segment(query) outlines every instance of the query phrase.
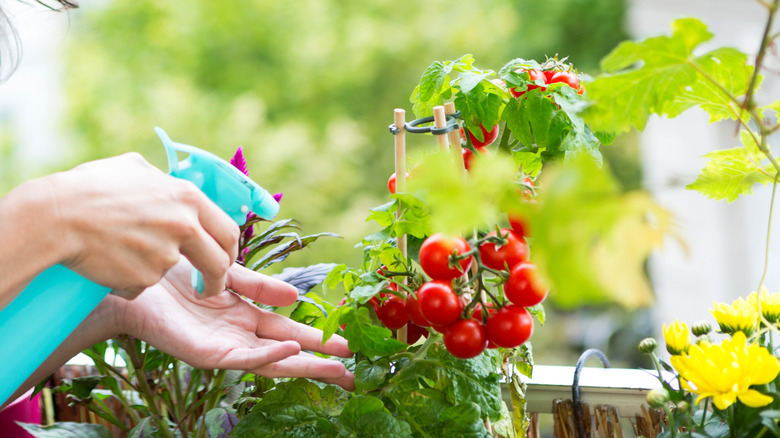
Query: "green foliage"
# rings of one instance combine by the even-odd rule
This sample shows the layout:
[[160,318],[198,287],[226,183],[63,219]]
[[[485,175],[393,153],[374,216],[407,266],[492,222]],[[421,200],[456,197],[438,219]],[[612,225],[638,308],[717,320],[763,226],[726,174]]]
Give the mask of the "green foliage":
[[[313,232],[332,231],[346,239],[323,241],[319,248],[338,261],[355,262],[361,257],[352,250],[352,242],[369,233],[371,225],[362,222],[362,212],[385,194],[387,177],[392,171],[392,138],[384,128],[392,121],[391,109],[405,107],[407,93],[420,78],[419,73],[433,59],[451,59],[463,53],[478,53],[483,62],[495,63],[520,56],[539,59],[559,53],[594,72],[598,59],[623,37],[624,0],[558,0],[542,3],[530,0],[453,4],[444,0],[359,3],[330,0],[287,3],[256,1],[233,5],[197,0],[183,6],[149,1],[118,0],[99,6],[82,5],[82,10],[72,13],[65,75],[69,111],[63,125],[73,151],[52,171],[67,168],[79,162],[135,150],[164,169],[164,154],[151,128],[161,125],[178,141],[207,149],[224,158],[242,144],[257,182],[273,192],[285,192],[281,215],[301,219]],[[10,138],[14,148],[0,160],[0,194],[41,170],[20,159],[18,139]],[[296,254],[295,265],[307,265],[321,261],[317,251]]]
[[766,185],[774,182],[775,169],[771,164],[761,165],[766,159],[765,155],[760,152],[754,140],[748,131],[742,129],[741,136],[743,147],[721,150],[709,153],[703,156],[709,160],[702,172],[695,181],[686,187],[698,191],[708,197],[716,200],[725,199],[730,202],[736,200],[740,195],[752,193],[753,186],[758,183]]
[[584,157],[545,171],[542,177],[544,192],[530,217],[533,231],[534,259],[540,269],[550,280],[554,290],[549,297],[560,306],[568,308],[597,303],[618,302],[628,307],[648,306],[652,299],[652,292],[643,269],[643,262],[652,249],[660,245],[664,235],[670,231],[670,215],[656,204],[647,193],[638,191],[622,193],[611,175],[604,169],[597,168],[593,161]]
[[699,55],[694,53],[698,46],[711,39],[712,35],[701,21],[693,18],[677,19],[672,25],[673,32],[671,36],[652,37],[638,43],[630,41],[623,42],[602,60],[601,66],[605,74],[588,86],[589,98],[596,103],[585,115],[588,122],[597,130],[619,132],[625,132],[631,127],[642,130],[651,114],[666,115],[672,117],[695,105],[708,112],[711,122],[726,118],[738,119],[742,111],[728,95],[738,96],[745,93],[752,73],[752,66],[746,64],[747,57],[735,49],[721,48]]

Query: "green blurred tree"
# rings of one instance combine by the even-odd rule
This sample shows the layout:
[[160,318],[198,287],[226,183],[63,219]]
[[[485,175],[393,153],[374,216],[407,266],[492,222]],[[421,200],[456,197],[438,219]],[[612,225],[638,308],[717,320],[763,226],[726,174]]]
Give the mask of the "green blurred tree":
[[[388,175],[393,172],[392,138],[387,129],[394,108],[411,109],[407,100],[423,69],[434,60],[454,59],[465,53],[473,53],[480,67],[498,69],[504,62],[517,57],[544,59],[545,54],[567,56],[581,68],[593,72],[599,58],[626,36],[622,28],[624,0],[492,0],[483,2],[403,1],[305,0],[291,3],[253,0],[236,4],[199,0],[186,3],[116,0],[74,12],[67,62],[67,89],[69,105],[65,126],[77,152],[74,163],[133,150],[141,152],[155,164],[165,169],[163,150],[151,127],[162,126],[175,141],[202,147],[228,158],[238,145],[243,145],[253,178],[272,192],[285,192],[281,217],[300,218],[307,233],[330,231],[341,234],[345,239],[318,242],[316,251],[294,256],[293,265],[320,261],[357,262],[360,254],[351,247],[358,238],[374,230],[364,220],[367,208],[382,202]],[[410,139],[410,150],[434,144],[430,138]]]

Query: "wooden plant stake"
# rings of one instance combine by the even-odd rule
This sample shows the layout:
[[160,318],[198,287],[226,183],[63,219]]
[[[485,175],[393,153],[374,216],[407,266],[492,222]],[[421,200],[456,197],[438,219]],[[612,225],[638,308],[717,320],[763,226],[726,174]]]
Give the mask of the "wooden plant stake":
[[[397,108],[394,111],[394,123],[399,132],[394,135],[395,159],[396,189],[396,193],[402,193],[406,191],[407,187],[406,167],[405,116],[405,110]],[[407,235],[397,235],[397,246],[404,258],[407,258]],[[402,342],[407,342],[407,329],[405,325],[396,331],[396,339]],[[396,214],[396,219],[400,219],[401,211],[400,207]],[[403,277],[402,282],[406,284],[406,277]]]
[[[438,129],[442,129],[446,127],[446,118],[444,106],[439,105],[433,108],[434,123],[434,127]],[[439,151],[443,153],[449,153],[449,140],[447,134],[440,134],[436,135],[439,147]]]
[[[462,154],[459,130],[453,130],[448,133],[450,142],[452,159],[455,164],[456,168],[462,172],[465,172],[465,166]],[[453,102],[447,102],[444,106],[445,114],[450,115],[456,112],[455,106]]]

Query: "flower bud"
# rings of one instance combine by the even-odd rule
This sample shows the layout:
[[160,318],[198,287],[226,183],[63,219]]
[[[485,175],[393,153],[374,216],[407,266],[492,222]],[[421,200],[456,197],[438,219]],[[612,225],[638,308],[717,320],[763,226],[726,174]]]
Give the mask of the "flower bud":
[[640,353],[649,354],[655,351],[658,345],[656,339],[648,337],[642,340],[639,344],[638,349]]
[[694,336],[703,336],[708,334],[712,331],[712,327],[709,321],[703,320],[699,321],[692,325],[691,330]]
[[662,388],[658,388],[648,391],[646,398],[647,402],[651,407],[659,409],[663,409],[669,401],[670,396],[667,390]]
[[690,407],[689,403],[683,400],[683,401],[678,402],[676,405],[676,410],[680,412],[681,413],[686,413],[688,412]]

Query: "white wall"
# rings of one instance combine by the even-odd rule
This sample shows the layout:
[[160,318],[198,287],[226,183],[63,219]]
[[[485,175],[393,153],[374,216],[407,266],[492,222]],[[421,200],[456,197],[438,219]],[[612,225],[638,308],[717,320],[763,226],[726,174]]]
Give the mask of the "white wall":
[[[728,302],[739,296],[745,296],[757,288],[763,267],[765,241],[771,189],[757,186],[754,193],[730,204],[725,201],[714,201],[683,187],[695,179],[705,162],[701,156],[710,151],[740,146],[735,125],[732,121],[708,126],[706,116],[700,110],[693,110],[674,120],[653,118],[641,138],[642,155],[646,184],[661,203],[673,212],[681,235],[690,248],[686,255],[678,244],[669,241],[664,250],[651,257],[651,274],[658,296],[656,317],[658,326],[678,318],[690,324],[702,318],[714,321],[708,311],[715,300]],[[750,55],[758,51],[766,14],[757,1],[707,0],[632,0],[627,27],[637,39],[670,32],[669,24],[676,18],[691,16],[701,19],[716,36],[702,48],[731,45]],[[765,283],[772,292],[780,291],[780,277],[777,272],[780,267],[780,222],[776,219],[773,226],[772,248],[769,273]],[[762,87],[763,104],[778,98],[778,76],[769,74]]]
[[62,51],[69,27],[69,12],[55,13],[33,2],[3,1],[1,5],[12,20],[22,42],[22,58],[18,69],[8,81],[0,85],[0,129],[10,129],[13,136],[23,147],[14,150],[15,158],[21,165],[33,169],[56,163],[64,152],[64,145],[58,131],[64,96],[62,81]]

